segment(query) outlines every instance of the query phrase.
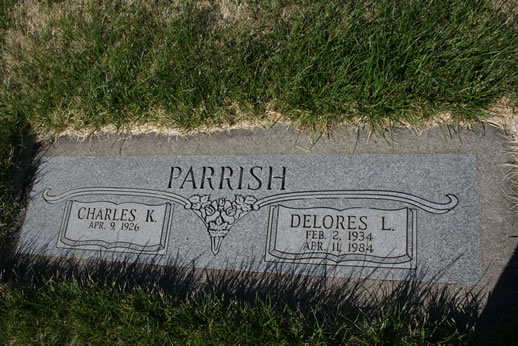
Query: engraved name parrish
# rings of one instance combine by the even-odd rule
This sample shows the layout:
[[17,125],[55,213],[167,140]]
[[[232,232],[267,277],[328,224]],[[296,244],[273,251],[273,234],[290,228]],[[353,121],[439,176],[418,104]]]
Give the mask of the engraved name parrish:
[[177,188],[181,189],[188,188],[195,190],[200,189],[221,190],[225,189],[234,190],[257,190],[261,189],[272,190],[286,190],[286,181],[287,169],[284,165],[280,167],[266,166],[239,167],[221,166],[217,167],[213,166],[191,167],[188,168],[176,166],[171,166],[169,176],[168,189]]

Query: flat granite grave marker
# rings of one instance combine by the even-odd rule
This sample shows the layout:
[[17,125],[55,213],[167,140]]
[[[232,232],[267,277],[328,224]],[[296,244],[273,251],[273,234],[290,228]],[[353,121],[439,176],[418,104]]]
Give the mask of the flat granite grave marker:
[[[115,251],[128,253],[166,255],[190,248],[189,241],[203,245],[180,256],[184,258],[199,258],[209,253],[228,260],[236,254],[246,260],[246,253],[259,253],[265,251],[264,261],[309,264],[334,264],[348,266],[413,269],[417,267],[418,238],[426,245],[420,249],[423,266],[439,269],[447,264],[456,265],[464,281],[478,280],[479,256],[478,236],[479,231],[475,157],[459,155],[250,156],[90,157],[61,157],[48,159],[42,166],[53,172],[42,177],[37,185],[44,190],[32,201],[33,207],[27,225],[31,229],[53,229],[58,232],[36,233],[33,239],[24,239],[24,243],[53,243],[55,234],[59,234],[53,255],[60,255],[60,249]],[[434,255],[438,248],[451,249],[440,256]],[[242,233],[247,237],[232,237],[231,232]],[[40,215],[48,215],[47,224],[42,221]],[[79,256],[90,256],[86,251]],[[228,237],[228,246],[222,242]]]
[[[484,267],[481,245],[481,234],[488,234],[487,215],[481,210],[480,201],[486,209],[488,168],[500,170],[482,154],[484,144],[476,144],[479,139],[494,141],[495,133],[486,137],[470,133],[466,144],[455,139],[429,138],[421,149],[402,144],[395,153],[385,141],[356,145],[353,154],[344,144],[350,136],[327,141],[307,152],[294,145],[274,143],[299,139],[285,129],[280,140],[278,127],[262,133],[251,132],[234,138],[234,146],[228,147],[228,135],[175,139],[138,137],[123,144],[128,153],[113,154],[113,141],[108,138],[89,145],[66,140],[42,158],[18,246],[18,252],[50,256],[148,262],[156,264],[181,263],[201,268],[307,273],[346,277],[367,277],[377,279],[401,280],[416,272],[422,280],[473,285],[480,281]],[[426,147],[427,142],[445,140],[446,152]],[[498,212],[492,215],[505,223],[515,215]],[[483,238],[492,241],[494,246],[506,241],[505,237]],[[254,145],[266,133],[266,143],[262,148]],[[402,140],[415,135],[403,132]],[[494,235],[499,234],[492,219]]]

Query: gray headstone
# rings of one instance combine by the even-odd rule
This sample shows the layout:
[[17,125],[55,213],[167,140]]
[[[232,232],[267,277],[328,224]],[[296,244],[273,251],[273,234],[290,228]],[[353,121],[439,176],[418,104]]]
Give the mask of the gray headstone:
[[[350,134],[318,143],[308,152],[295,145],[285,145],[274,141],[298,140],[293,132],[278,133],[278,129],[234,135],[201,136],[171,140],[158,137],[139,137],[125,142],[119,155],[110,138],[88,145],[65,140],[43,158],[37,176],[17,251],[51,256],[69,256],[77,258],[102,258],[110,260],[135,260],[163,264],[174,261],[202,268],[290,272],[400,280],[417,271],[422,280],[474,285],[481,280],[485,247],[500,246],[506,239],[491,239],[490,244],[483,244],[489,231],[486,208],[498,208],[491,216],[499,219],[489,227],[514,220],[513,215],[505,212],[504,196],[494,189],[491,194],[500,204],[487,206],[483,200],[489,197],[483,184],[488,175],[500,180],[502,171],[495,164],[503,155],[493,155],[489,163],[482,154],[483,144],[466,145],[457,139],[446,139],[437,134],[427,137],[404,132],[399,138],[410,138],[411,153],[396,149],[398,144],[360,142],[350,151]],[[477,142],[501,140],[497,131],[490,134],[464,134]],[[442,142],[446,152],[429,148]],[[266,144],[254,147],[254,141]]]

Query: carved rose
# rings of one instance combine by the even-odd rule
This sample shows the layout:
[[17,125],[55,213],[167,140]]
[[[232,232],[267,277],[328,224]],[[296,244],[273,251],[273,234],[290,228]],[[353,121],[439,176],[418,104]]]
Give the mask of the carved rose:
[[217,209],[213,207],[213,206],[209,204],[210,205],[208,205],[203,209],[207,212],[205,213],[210,216],[214,214],[217,210]]
[[209,224],[219,218],[222,218],[223,222],[231,225],[237,220],[232,216],[236,213],[232,210],[232,203],[223,198],[213,201],[205,208],[207,216],[205,218],[205,223]]
[[[249,196],[236,195],[232,202],[224,198],[219,198],[215,200],[211,200],[209,195],[193,195],[188,199],[191,203],[190,209],[191,209],[204,221],[207,226],[212,225],[221,228],[223,224],[227,224],[226,228],[229,228],[238,220],[252,210],[253,203],[257,202],[255,197]],[[219,218],[220,220],[215,223]]]
[[[222,211],[224,211],[230,208],[231,206],[231,202],[228,201],[224,198],[220,198],[217,200],[216,206],[217,204],[217,210]],[[214,204],[216,201],[215,201],[211,204],[215,205]]]
[[256,197],[236,195],[232,202],[223,197],[215,200],[211,200],[209,195],[194,195],[187,199],[191,204],[188,208],[198,215],[205,224],[210,235],[211,239],[211,250],[215,256],[219,251],[222,241],[234,223],[238,221],[242,217],[252,210],[253,205],[256,201]]
[[253,203],[257,200],[251,196],[246,196],[236,195],[232,202],[223,197],[215,200],[211,200],[209,195],[193,195],[188,199],[191,204],[189,208],[199,216],[204,222],[211,237],[211,249],[214,255],[218,254],[221,242],[232,226],[236,222],[242,217],[252,210]]

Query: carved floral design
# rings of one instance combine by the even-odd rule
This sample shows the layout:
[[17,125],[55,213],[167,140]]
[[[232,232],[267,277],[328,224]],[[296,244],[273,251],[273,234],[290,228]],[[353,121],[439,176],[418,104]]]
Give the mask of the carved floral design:
[[204,222],[211,239],[211,249],[214,255],[218,254],[221,243],[233,224],[253,210],[258,210],[269,205],[277,205],[281,202],[304,200],[329,199],[378,199],[413,205],[429,213],[438,214],[447,213],[458,205],[460,199],[453,194],[446,194],[448,201],[443,203],[435,202],[407,193],[398,191],[370,190],[299,191],[270,195],[258,200],[252,196],[235,195],[233,201],[222,198],[211,200],[210,195],[193,195],[189,198],[168,191],[137,188],[109,187],[81,187],[55,195],[50,194],[51,189],[47,188],[43,191],[42,196],[45,201],[52,204],[68,201],[76,201],[71,198],[89,195],[103,195],[110,194],[120,196],[129,196],[134,198],[145,197],[164,199],[185,206],[186,209],[191,210]]
[[229,231],[232,225],[252,210],[253,205],[257,200],[254,196],[249,196],[235,195],[233,202],[224,198],[220,198],[213,200],[210,199],[210,195],[193,195],[188,199],[191,204],[190,208],[205,224],[211,238],[211,249],[214,255],[218,253],[223,239]]

